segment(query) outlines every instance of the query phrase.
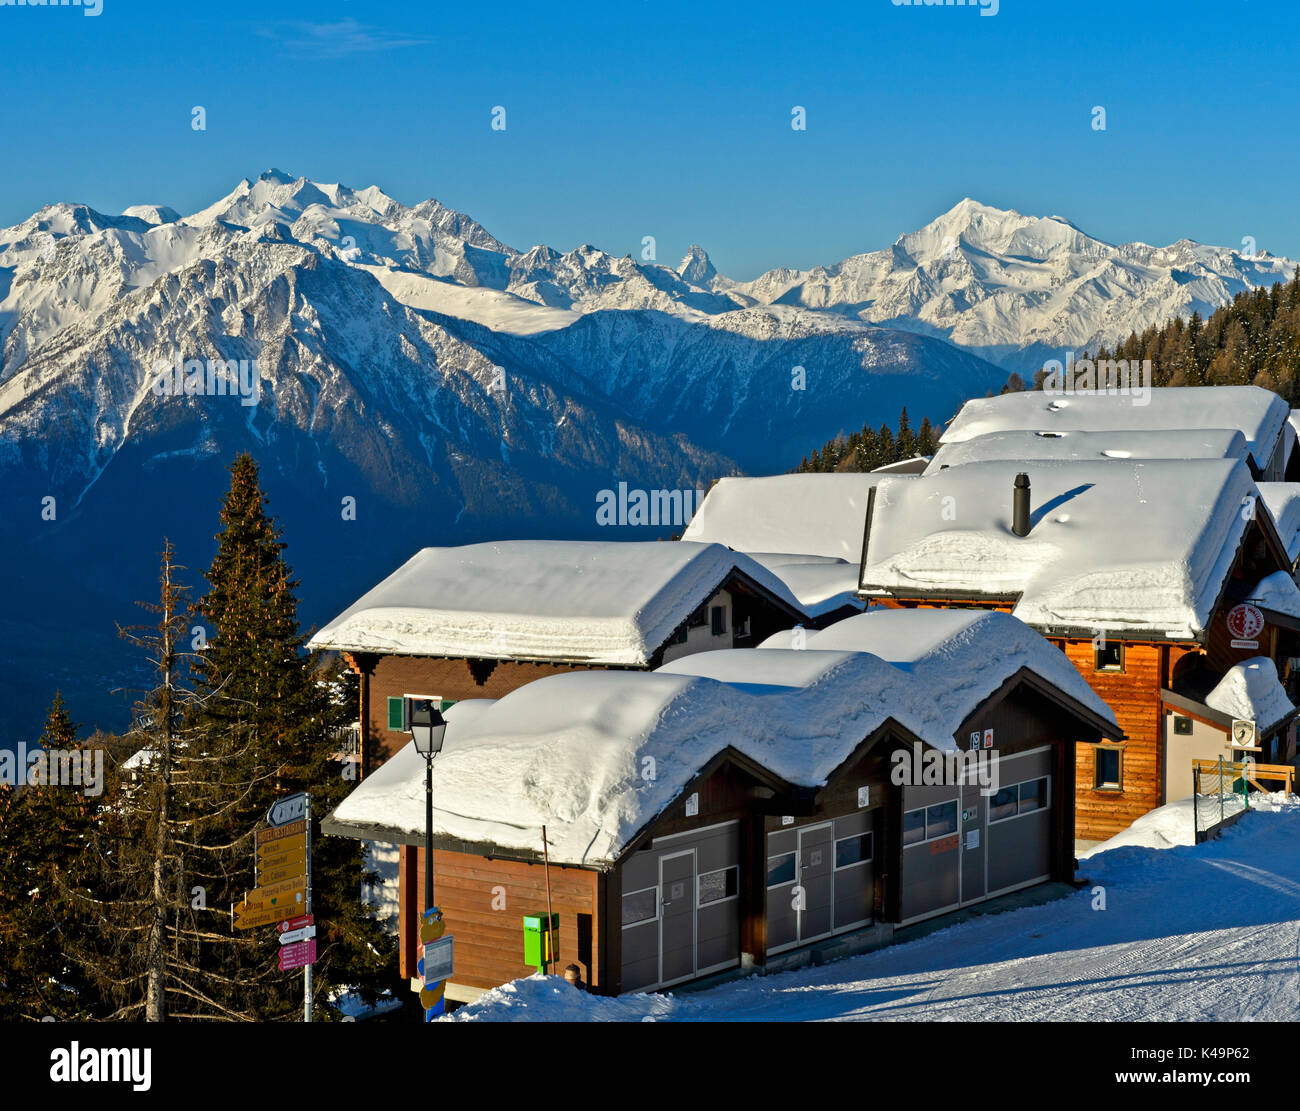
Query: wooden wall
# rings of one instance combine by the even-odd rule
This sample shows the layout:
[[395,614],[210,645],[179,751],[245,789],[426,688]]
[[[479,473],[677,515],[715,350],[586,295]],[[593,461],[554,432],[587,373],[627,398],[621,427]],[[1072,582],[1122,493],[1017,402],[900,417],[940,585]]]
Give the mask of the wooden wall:
[[1095,691],[1112,709],[1126,738],[1122,760],[1122,791],[1095,789],[1095,748],[1091,745],[1076,745],[1076,837],[1085,840],[1105,840],[1163,802],[1163,722],[1161,708],[1161,689],[1167,677],[1169,646],[1149,643],[1124,643],[1122,671],[1096,671],[1093,641],[1089,640],[1055,641]]
[[[454,983],[487,989],[537,971],[523,961],[523,915],[547,911],[546,871],[543,865],[434,849],[434,894],[450,933],[456,936]],[[551,909],[559,915],[558,974],[568,963],[579,963],[587,983],[597,989],[601,982],[599,874],[592,870],[552,864],[550,868]],[[424,848],[412,846],[402,852],[403,910],[401,926],[400,973],[405,978],[415,977],[418,954],[418,908],[424,908]],[[590,965],[579,961],[579,915],[590,915]]]

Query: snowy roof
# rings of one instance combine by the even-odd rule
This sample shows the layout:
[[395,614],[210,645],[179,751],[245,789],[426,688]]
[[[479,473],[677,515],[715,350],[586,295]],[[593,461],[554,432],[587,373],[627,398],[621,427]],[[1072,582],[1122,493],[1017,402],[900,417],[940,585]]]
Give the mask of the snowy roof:
[[1017,430],[988,433],[941,445],[926,470],[926,474],[936,473],[942,468],[980,461],[1045,460],[1099,461],[1106,460],[1193,458],[1245,459],[1248,455],[1245,437],[1238,429],[1214,428],[1195,430],[1157,430],[1081,431],[1070,429],[1046,431]]
[[683,540],[719,542],[739,551],[804,553],[838,558],[859,563],[868,491],[886,476],[875,473],[801,473],[766,477],[730,477],[721,479],[708,493],[683,534]]
[[149,767],[156,758],[157,752],[152,746],[146,746],[133,754],[122,762],[120,766],[121,770],[132,771]]
[[1279,535],[1285,546],[1289,557],[1294,563],[1300,555],[1300,483],[1280,482],[1259,482],[1258,489],[1261,497],[1273,518]]
[[798,614],[803,610],[782,581],[750,558],[718,544],[653,542],[512,541],[422,550],[313,637],[311,647],[414,655],[568,661],[612,665],[645,665],[679,626],[735,572],[741,573]]
[[1250,601],[1260,608],[1300,620],[1300,590],[1291,574],[1286,571],[1277,571],[1262,579],[1250,593]]
[[1256,467],[1262,470],[1268,463],[1291,413],[1285,401],[1270,391],[1255,386],[1219,386],[1211,387],[1157,387],[1146,390],[1147,403],[1141,405],[1142,396],[1087,392],[1056,394],[1039,391],[1016,392],[967,402],[940,437],[943,444],[956,443],[992,432],[1020,430],[1137,431],[1238,428],[1243,434]]
[[746,553],[783,582],[809,617],[817,618],[846,606],[863,609],[863,601],[857,594],[859,566],[831,557],[794,554],[764,553]]
[[918,474],[923,472],[930,461],[930,456],[914,455],[904,459],[898,460],[872,469],[871,473],[882,474]]
[[[541,825],[546,824],[553,861],[594,865],[613,860],[647,823],[671,804],[698,773],[730,745],[791,785],[820,786],[845,759],[889,718],[939,749],[956,751],[953,734],[969,714],[1010,676],[1027,666],[1114,728],[1114,717],[1055,648],[1010,615],[970,611],[958,615],[924,610],[858,615],[847,621],[864,623],[840,634],[845,643],[907,644],[912,655],[894,664],[864,650],[832,648],[839,625],[810,636],[816,649],[770,647],[697,653],[650,672],[592,671],[549,676],[525,685],[498,700],[475,700],[450,707],[444,748],[434,774],[434,832],[449,839],[534,852],[541,851]],[[354,790],[334,812],[329,824],[352,835],[420,836],[424,825],[424,762],[409,744]]]
[[[1131,463],[1005,462],[973,463],[918,478],[883,480],[877,489],[861,585],[865,594],[927,594],[940,597],[993,596],[1018,598],[1013,613],[1036,627],[1106,629],[1192,640],[1205,629],[1248,524],[1240,506],[1256,491],[1248,468],[1238,460],[1157,460]],[[1026,537],[1016,537],[1010,529],[1013,480],[1023,470],[1031,479],[1031,530]]]
[[1260,731],[1267,731],[1295,710],[1279,680],[1274,663],[1268,657],[1258,656],[1239,663],[1228,670],[1215,688],[1206,698],[1206,706],[1237,719],[1253,720]]

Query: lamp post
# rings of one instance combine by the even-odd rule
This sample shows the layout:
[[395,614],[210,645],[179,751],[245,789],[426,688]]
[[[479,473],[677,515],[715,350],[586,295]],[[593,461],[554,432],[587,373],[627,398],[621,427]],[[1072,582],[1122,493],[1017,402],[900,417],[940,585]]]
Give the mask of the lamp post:
[[433,760],[441,750],[446,729],[446,723],[433,701],[428,699],[416,699],[411,701],[410,716],[410,727],[416,749],[426,760],[426,814],[425,867],[426,910],[434,907],[433,894],[432,783],[432,770]]

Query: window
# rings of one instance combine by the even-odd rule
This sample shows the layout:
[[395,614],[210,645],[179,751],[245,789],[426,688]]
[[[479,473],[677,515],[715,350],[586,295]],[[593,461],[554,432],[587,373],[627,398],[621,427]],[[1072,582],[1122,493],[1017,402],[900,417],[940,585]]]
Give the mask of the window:
[[688,618],[687,627],[692,628],[702,627],[706,622],[707,616],[703,605]]
[[903,841],[904,845],[922,842],[925,840],[925,812],[922,808],[906,812],[903,817]]
[[1178,735],[1191,735],[1193,732],[1193,722],[1191,718],[1178,715],[1174,715],[1173,720],[1174,733]]
[[793,852],[768,858],[767,885],[771,888],[795,881],[795,854]]
[[1019,813],[1025,813],[1046,808],[1047,804],[1047,778],[1040,778],[1035,780],[1019,783]]
[[1095,774],[1094,785],[1096,789],[1122,790],[1122,748],[1098,745],[1095,754]]
[[688,629],[684,625],[667,643],[674,645],[686,644],[688,639]]
[[725,606],[711,606],[711,623],[712,635],[718,636],[727,634],[726,611]]
[[872,834],[869,832],[836,840],[835,845],[835,869],[853,866],[870,861],[873,855],[872,846]]
[[731,866],[726,868],[701,874],[698,880],[698,905],[701,907],[736,897],[738,893],[738,866]]
[[957,804],[955,800],[950,802],[933,805],[927,808],[926,815],[926,839],[930,840],[956,833],[958,826]]
[[1003,787],[992,798],[989,810],[989,822],[995,822],[1010,819],[1018,815],[1048,808],[1049,804],[1048,791],[1048,780],[1045,776],[1035,779]]
[[622,901],[622,926],[626,928],[657,920],[658,914],[658,888],[649,888],[624,895]]
[[1117,641],[1102,641],[1095,653],[1095,671],[1123,671],[1123,658],[1122,643]]
[[1015,816],[1017,812],[1018,789],[1015,785],[1003,787],[993,796],[989,808],[989,821],[992,822]]

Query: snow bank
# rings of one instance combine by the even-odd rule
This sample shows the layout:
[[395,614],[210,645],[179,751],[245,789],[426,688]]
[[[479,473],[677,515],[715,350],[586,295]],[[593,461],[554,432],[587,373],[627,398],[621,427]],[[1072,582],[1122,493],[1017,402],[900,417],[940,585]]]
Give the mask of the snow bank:
[[1295,710],[1279,680],[1274,662],[1266,656],[1257,656],[1239,663],[1230,668],[1206,699],[1206,705],[1234,718],[1254,721],[1259,730],[1266,731]]
[[[840,634],[844,643],[910,644],[910,654],[894,663],[858,648],[833,649],[832,629],[816,635],[815,647],[803,650],[775,646],[696,653],[651,672],[619,671],[577,672],[538,679],[496,701],[476,700],[451,707],[443,753],[435,761],[434,831],[449,838],[530,851],[541,850],[540,826],[547,825],[553,861],[591,865],[609,862],[716,756],[732,746],[791,785],[820,786],[863,740],[891,718],[935,748],[955,752],[954,732],[977,705],[1023,666],[1045,677],[1109,722],[1114,717],[1050,643],[1006,614],[923,611],[876,612],[853,617],[854,631]],[[372,836],[419,835],[424,829],[424,763],[409,744],[360,784],[334,812],[333,821]]]
[[1291,574],[1285,571],[1278,571],[1262,579],[1251,592],[1250,601],[1263,609],[1300,619],[1300,590]]
[[[883,479],[878,485],[861,586],[868,593],[923,591],[933,594],[1019,596],[1013,613],[1033,626],[1141,631],[1190,639],[1204,629],[1247,526],[1239,506],[1256,491],[1248,468],[1240,460],[1156,460],[1129,464],[1061,462],[977,462],[913,479]],[[1017,538],[1010,529],[1013,480],[1023,470],[1031,479],[1031,532]]]
[[1195,799],[1190,796],[1150,811],[1134,821],[1131,825],[1108,840],[1079,855],[1080,860],[1088,859],[1116,848],[1131,847],[1165,849],[1177,846],[1192,846],[1195,842]]
[[[708,493],[683,534],[683,540],[721,543],[739,551],[801,553],[839,558],[857,564],[860,560],[868,491],[886,476],[878,474],[848,473],[807,473],[764,477],[729,477],[721,479]],[[894,481],[907,481],[904,476],[894,476]]]
[[342,651],[371,651],[433,656],[559,660],[608,665],[644,665],[679,626],[737,570],[800,613],[800,603],[780,579],[754,561],[719,544],[641,542],[513,541],[423,550],[322,629],[311,641],[311,646]]
[[436,1021],[455,1022],[491,1022],[654,1021],[656,1017],[668,1017],[675,1007],[672,995],[636,994],[613,998],[592,995],[569,984],[560,976],[535,974],[529,977],[507,983],[486,993],[469,1005],[462,1007]]
[[1164,430],[1238,429],[1244,435],[1249,452],[1259,470],[1266,468],[1291,413],[1285,402],[1273,392],[1255,386],[1167,387],[1149,389],[1149,403],[1135,404],[1136,397],[1115,394],[1080,392],[1062,395],[1033,390],[968,401],[941,436],[943,446],[994,432],[1021,431],[1149,432]]

